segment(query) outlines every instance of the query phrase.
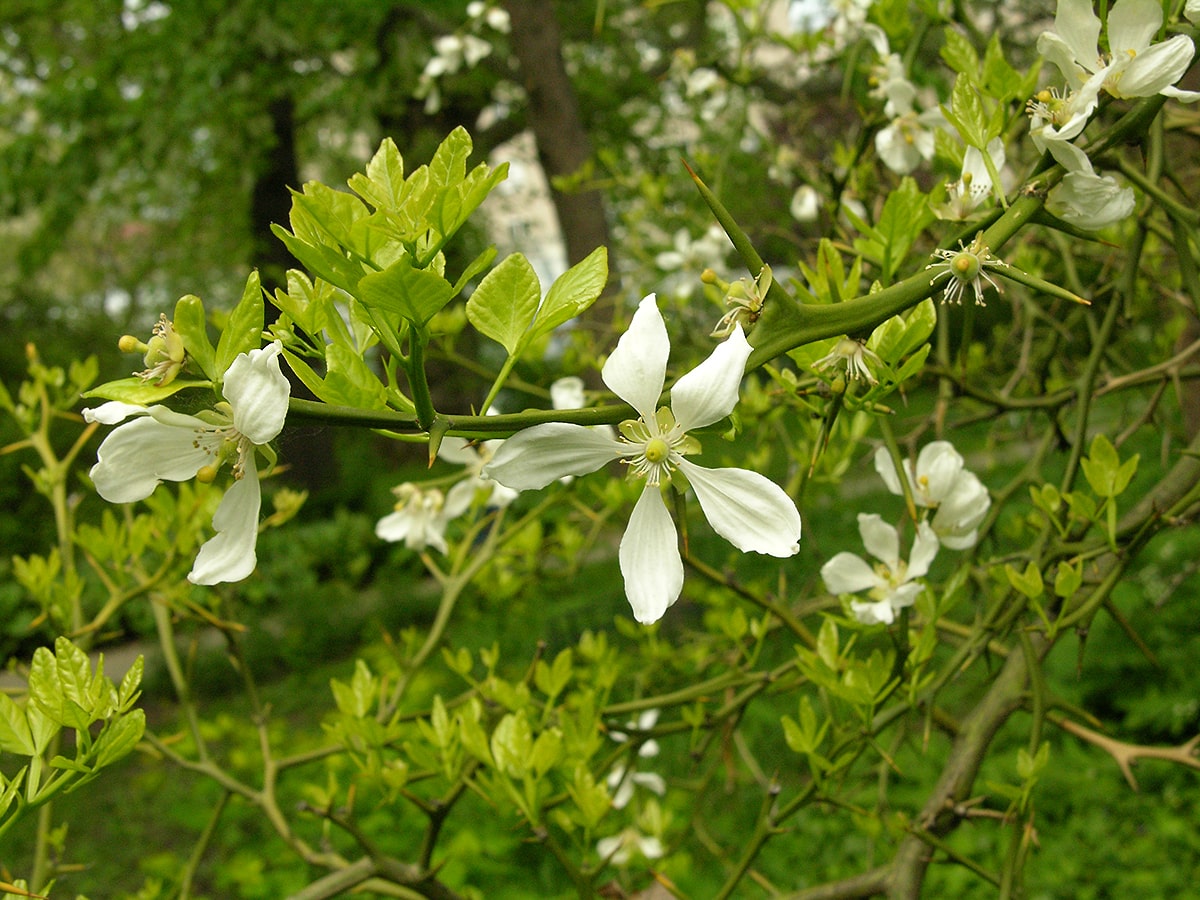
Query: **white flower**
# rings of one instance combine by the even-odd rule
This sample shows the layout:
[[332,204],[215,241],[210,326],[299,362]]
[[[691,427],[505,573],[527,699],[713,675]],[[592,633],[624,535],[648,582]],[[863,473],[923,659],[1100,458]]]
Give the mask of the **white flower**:
[[1188,20],[1194,23],[1200,22],[1200,0],[1187,0],[1184,13]]
[[664,384],[670,342],[653,294],[643,299],[627,330],[601,371],[604,384],[637,411],[640,418],[622,423],[620,439],[571,423],[550,423],[526,429],[505,441],[484,474],[517,490],[539,489],[565,475],[584,475],[616,459],[626,463],[632,476],[646,479],[618,552],[628,599],[639,622],[656,622],[682,591],[683,571],[675,527],[662,497],[661,486],[677,468],[687,479],[713,529],[740,550],[785,557],[798,553],[802,522],[793,502],[779,487],[760,474],[736,468],[710,470],[686,461],[685,455],[698,451],[698,444],[687,432],[716,422],[729,414],[737,403],[739,386],[751,348],[740,327],[695,369],[678,379],[671,392],[671,408],[656,409]]
[[436,488],[423,489],[413,483],[404,483],[392,489],[397,498],[394,511],[376,522],[375,534],[382,540],[393,542],[403,541],[408,549],[419,551],[430,545],[445,555],[448,549],[444,534],[448,523],[469,508],[478,485],[478,479],[469,479],[458,482],[445,496]]
[[1084,151],[1069,142],[1055,141],[1046,143],[1046,148],[1067,171],[1063,178],[1048,194],[1046,205],[1048,211],[1069,223],[1088,230],[1097,230],[1120,221],[1132,214],[1136,203],[1133,190],[1110,175],[1098,175]]
[[906,82],[893,82],[890,88],[888,106],[900,110],[890,123],[875,135],[875,146],[880,158],[889,169],[898,174],[908,174],[922,162],[932,158],[935,148],[934,134],[927,126],[935,118],[929,114],[918,114],[913,107],[916,91],[913,84]]
[[896,529],[876,514],[859,514],[858,521],[864,547],[879,563],[874,566],[855,554],[847,552],[838,553],[822,567],[821,574],[827,589],[834,595],[869,591],[870,602],[852,601],[851,608],[854,615],[863,624],[892,624],[896,611],[912,604],[923,587],[914,580],[925,575],[939,548],[938,539],[928,522],[920,522],[907,564],[899,558],[899,537]]
[[183,415],[163,406],[144,407],[114,402],[83,411],[84,419],[112,425],[136,417],[113,431],[102,443],[90,474],[99,494],[110,502],[123,503],[146,499],[161,481],[212,480],[222,464],[229,461],[235,481],[224,495],[212,519],[217,534],[202,546],[188,579],[196,584],[212,584],[241,580],[253,572],[261,496],[254,448],[268,444],[283,428],[291,389],[278,364],[282,345],[278,342],[237,356],[225,374],[223,393],[228,402],[201,416]]
[[[947,185],[947,203],[938,212],[947,218],[964,219],[992,194],[993,185],[991,175],[982,152],[974,146],[966,146],[961,175],[958,180]],[[1000,171],[1005,163],[1005,148],[1002,140],[998,137],[989,141],[986,150],[996,171]]]
[[821,205],[821,197],[814,187],[808,184],[802,184],[796,190],[789,205],[789,213],[797,222],[806,223],[817,221]]
[[843,337],[835,343],[830,352],[812,363],[812,368],[816,370],[844,366],[847,377],[853,380],[860,377],[870,384],[877,384],[878,380],[867,364],[868,359],[879,365],[884,365],[878,355],[867,347],[864,341]]
[[[948,441],[934,441],[921,448],[914,467],[912,460],[903,461],[904,475],[910,486],[914,502],[918,507],[935,510],[931,526],[943,545],[958,550],[973,547],[977,540],[977,528],[989,509],[991,501],[986,489],[974,473],[965,469],[962,457]],[[890,492],[897,495],[904,494],[901,482],[888,449],[881,446],[875,453],[875,467]]]
[[616,835],[604,838],[597,842],[596,851],[601,858],[616,865],[622,865],[628,862],[635,852],[648,859],[661,858],[665,852],[660,840],[656,837],[644,835],[635,828],[629,827]]
[[1073,90],[1081,90],[1095,76],[1099,76],[1103,90],[1118,98],[1146,97],[1161,94],[1188,102],[1200,99],[1200,93],[1181,91],[1173,86],[1186,71],[1194,53],[1192,39],[1185,35],[1176,35],[1160,43],[1151,43],[1163,24],[1162,6],[1159,0],[1121,0],[1110,8],[1107,19],[1108,54],[1102,54],[1098,48],[1101,25],[1090,0],[1058,0],[1054,31],[1042,34],[1038,41],[1038,51],[1057,66]]
[[935,284],[942,278],[946,279],[942,302],[960,304],[968,285],[973,291],[976,305],[984,306],[983,285],[985,281],[1000,293],[1002,289],[987,272],[987,268],[1005,268],[1007,264],[991,254],[989,249],[982,241],[982,232],[975,237],[970,245],[961,245],[958,250],[936,249],[933,255],[941,260],[926,267],[938,271],[932,277],[930,283]]

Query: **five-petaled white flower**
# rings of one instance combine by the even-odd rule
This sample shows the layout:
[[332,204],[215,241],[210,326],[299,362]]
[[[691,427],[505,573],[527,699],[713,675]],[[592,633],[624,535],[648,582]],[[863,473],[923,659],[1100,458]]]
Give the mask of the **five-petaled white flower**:
[[802,522],[793,502],[780,487],[758,473],[734,468],[708,470],[684,458],[700,448],[688,431],[715,423],[733,411],[750,348],[739,324],[702,364],[680,378],[671,389],[671,407],[656,408],[664,386],[670,344],[654,294],[644,297],[627,330],[601,371],[603,383],[638,412],[639,419],[622,422],[620,439],[571,423],[549,423],[525,429],[504,442],[483,474],[517,490],[539,489],[566,475],[584,475],[616,459],[626,463],[631,476],[645,479],[645,486],[634,508],[618,553],[627,596],[637,620],[644,623],[656,622],[681,594],[684,574],[676,530],[661,493],[662,485],[677,468],[687,479],[713,529],[740,550],[785,557],[798,553]]
[[[903,460],[904,475],[910,486],[914,502],[918,507],[935,510],[930,525],[943,546],[958,550],[966,549],[976,544],[978,527],[990,507],[991,500],[986,489],[976,475],[964,468],[964,459],[948,441],[933,441],[921,449],[914,465],[911,460]],[[880,446],[875,455],[875,468],[892,494],[902,495],[903,488],[891,456],[886,447]]]
[[874,566],[855,554],[845,551],[837,554],[822,567],[821,574],[827,589],[833,594],[848,594],[869,591],[870,602],[851,601],[852,614],[863,624],[892,624],[897,611],[912,604],[923,587],[914,580],[925,575],[939,548],[939,542],[931,526],[926,522],[920,522],[907,563],[899,558],[899,533],[876,514],[858,514],[858,522],[864,547],[879,563]]
[[283,428],[291,389],[279,366],[280,341],[237,356],[225,374],[223,392],[225,400],[212,411],[195,416],[179,413],[160,405],[146,407],[114,401],[82,412],[86,420],[115,425],[136,416],[110,433],[98,450],[98,461],[89,473],[99,494],[109,502],[123,503],[146,499],[161,481],[212,480],[222,464],[229,462],[235,481],[226,491],[212,519],[216,534],[202,546],[187,579],[201,585],[242,580],[254,570],[261,494],[254,452],[274,439]]

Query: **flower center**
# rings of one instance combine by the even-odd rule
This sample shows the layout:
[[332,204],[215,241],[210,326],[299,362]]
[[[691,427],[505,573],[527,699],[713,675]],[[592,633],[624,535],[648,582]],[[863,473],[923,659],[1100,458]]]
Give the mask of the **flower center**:
[[662,437],[653,438],[646,444],[643,452],[646,460],[651,463],[657,464],[663,462],[669,457],[670,449],[670,445]]
[[669,477],[683,455],[699,451],[699,444],[678,426],[670,409],[664,407],[658,410],[656,416],[648,423],[643,419],[627,420],[619,425],[622,441],[628,447],[623,454],[623,460],[629,467],[630,477],[645,478],[649,485],[656,486]]

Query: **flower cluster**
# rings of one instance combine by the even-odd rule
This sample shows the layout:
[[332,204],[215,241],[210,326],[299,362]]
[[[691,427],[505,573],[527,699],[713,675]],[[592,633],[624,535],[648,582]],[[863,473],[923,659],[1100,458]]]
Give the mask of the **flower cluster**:
[[[491,509],[505,509],[520,493],[485,476],[482,471],[502,444],[503,440],[490,440],[477,443],[449,436],[438,446],[437,457],[446,462],[463,466],[463,474],[445,494],[438,488],[406,482],[391,489],[397,498],[394,510],[376,523],[375,533],[380,539],[391,542],[403,542],[408,549],[418,551],[430,546],[444,554],[448,552],[445,531],[450,522],[467,512],[477,496],[486,496],[486,506]],[[570,376],[555,380],[550,389],[553,409],[577,409],[585,405],[582,379]],[[487,415],[495,414],[495,409],[488,409]]]
[[1174,86],[1187,69],[1195,52],[1191,37],[1179,34],[1154,44],[1153,39],[1163,24],[1162,5],[1156,0],[1122,0],[1111,7],[1107,19],[1107,52],[1100,50],[1102,25],[1089,0],[1058,0],[1054,31],[1043,33],[1038,40],[1038,51],[1058,68],[1067,86],[1042,90],[1029,104],[1031,136],[1040,150],[1048,151],[1068,174],[1049,194],[1047,208],[1064,220],[1083,228],[1098,229],[1126,218],[1134,209],[1133,192],[1112,176],[1097,174],[1084,151],[1072,143],[1082,132],[1097,106],[1102,92],[1118,98],[1150,97],[1159,94],[1189,103],[1200,98],[1200,93],[1180,90]]
[[850,552],[839,552],[821,568],[821,575],[829,592],[840,595],[866,592],[867,600],[850,600],[850,611],[862,625],[892,624],[898,611],[913,604],[923,587],[918,580],[926,575],[941,546],[960,551],[974,546],[978,539],[978,528],[992,503],[985,487],[975,475],[964,468],[964,460],[948,441],[933,441],[922,449],[915,463],[905,459],[902,473],[898,472],[886,448],[881,447],[875,455],[875,467],[891,494],[904,494],[904,478],[915,505],[932,514],[919,521],[907,561],[901,558],[899,532],[875,513],[858,515],[859,530],[865,549],[876,561],[875,565]]

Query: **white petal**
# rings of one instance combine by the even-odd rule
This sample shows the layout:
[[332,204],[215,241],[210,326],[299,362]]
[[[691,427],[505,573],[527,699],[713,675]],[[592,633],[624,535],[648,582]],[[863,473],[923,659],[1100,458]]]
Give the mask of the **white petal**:
[[217,534],[201,547],[188,578],[192,583],[206,585],[243,580],[252,573],[256,564],[256,546],[261,498],[258,476],[252,458],[248,462],[243,477],[234,482],[224,495],[214,515],[213,524]]
[[706,469],[682,459],[680,466],[695,492],[705,516],[714,530],[741,551],[751,551],[778,557],[788,557],[798,552],[801,533],[801,519],[793,501],[778,485],[759,473],[736,468]]
[[477,469],[483,466],[479,451],[476,446],[466,439],[454,437],[447,437],[440,443],[436,456],[444,461]]
[[[1094,72],[1098,57],[1098,44],[1101,25],[1099,18],[1094,13],[1091,0],[1059,0],[1056,13],[1055,30],[1069,48],[1077,61],[1089,70]],[[1041,41],[1039,41],[1039,52],[1041,52]]]
[[282,349],[280,341],[276,341],[266,347],[238,355],[225,373],[223,392],[233,409],[234,427],[256,445],[263,445],[274,439],[282,429],[288,408],[290,385],[281,371],[278,357]]
[[442,531],[446,524],[466,512],[470,507],[478,490],[486,488],[490,483],[482,479],[469,477],[456,483],[447,493],[440,514]]
[[899,537],[895,528],[884,522],[878,514],[866,514],[860,513],[857,518],[861,535],[865,549],[874,557],[882,562],[893,572],[897,571],[899,558]]
[[623,445],[610,436],[571,423],[547,423],[524,430],[504,441],[492,459],[483,469],[483,475],[517,491],[539,489],[566,475],[580,475],[592,472],[620,456]]
[[557,410],[579,409],[585,405],[584,383],[581,378],[574,376],[565,376],[554,381],[550,387],[550,392],[552,407]]
[[899,586],[888,596],[887,601],[894,611],[910,606],[914,603],[916,598],[923,589],[922,584],[911,582]]
[[874,461],[876,470],[884,482],[889,492],[896,495],[903,495],[903,487],[891,456],[886,446],[881,446],[876,450]]
[[678,598],[682,588],[684,576],[683,565],[678,549],[676,529],[657,487],[647,485],[644,489],[632,512],[628,526],[619,546],[619,559],[627,596],[636,619],[643,624],[655,623]]
[[390,542],[398,542],[406,540],[414,523],[414,518],[410,510],[404,509],[394,511],[380,519],[375,526],[375,535],[382,540]]
[[828,591],[833,594],[855,593],[881,586],[882,581],[871,565],[860,557],[844,550],[833,557],[821,568],[821,575]]
[[143,406],[116,401],[109,401],[96,408],[85,408],[80,412],[87,423],[96,422],[108,425],[115,425],[132,416],[145,415],[150,411]]
[[1121,74],[1112,91],[1116,96],[1127,98],[1152,96],[1175,84],[1182,76],[1190,64],[1194,53],[1194,46],[1191,39],[1185,35],[1177,35],[1166,41],[1150,47],[1134,57]]
[[916,468],[918,479],[918,491],[923,494],[928,504],[936,505],[949,495],[956,480],[963,467],[963,458],[948,441],[933,441],[922,448],[917,459]]
[[894,610],[891,603],[887,599],[876,602],[851,601],[851,611],[859,622],[866,625],[881,624],[891,624],[894,620]]
[[201,467],[211,462],[220,441],[212,438],[211,434],[193,429],[165,425],[153,418],[139,418],[120,426],[108,435],[97,451],[98,461],[89,472],[99,494],[110,502],[122,503],[145,499],[162,480],[185,481],[193,478]]
[[939,549],[939,542],[936,534],[928,522],[922,521],[918,527],[917,534],[910,552],[910,557],[906,575],[906,582],[923,576],[928,572],[929,568]]
[[739,323],[728,338],[716,347],[707,359],[695,368],[678,379],[671,389],[671,408],[676,422],[685,432],[711,424],[728,415],[737,404],[740,385],[745,371],[745,364],[752,350]]
[[1065,221],[1085,229],[1096,230],[1123,220],[1133,213],[1137,201],[1131,188],[1119,184],[1112,176],[1102,176],[1081,172],[1070,172],[1049,193],[1046,205],[1047,210]]
[[616,395],[629,404],[648,422],[653,418],[664,384],[666,367],[670,346],[665,324],[656,304],[656,296],[652,293],[643,298],[627,329],[601,371],[602,380]]
[[1159,0],[1122,0],[1111,8],[1108,14],[1107,25],[1110,50],[1114,56],[1132,50],[1139,54],[1148,48],[1162,24],[1162,9]]

